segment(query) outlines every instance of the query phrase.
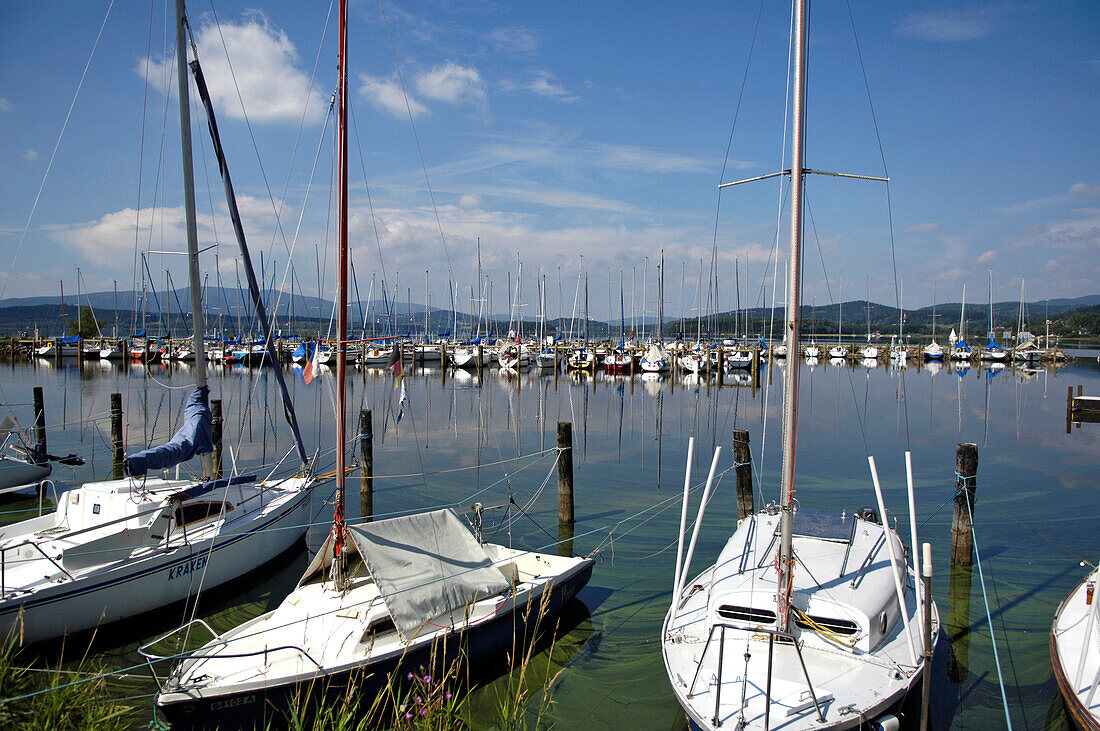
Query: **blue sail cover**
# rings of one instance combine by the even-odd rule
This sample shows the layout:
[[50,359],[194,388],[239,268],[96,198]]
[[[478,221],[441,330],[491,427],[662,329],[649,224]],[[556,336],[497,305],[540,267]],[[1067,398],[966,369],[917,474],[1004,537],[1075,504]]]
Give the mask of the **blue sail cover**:
[[65,344],[74,344],[80,342],[82,338],[80,335],[75,335],[73,336],[63,337],[57,338],[57,342]]
[[988,340],[987,349],[992,350],[1003,350],[1003,347],[996,342],[992,333],[988,334]]
[[159,470],[166,469],[186,461],[199,454],[212,452],[212,417],[208,404],[209,388],[205,386],[192,391],[184,410],[184,423],[168,443],[126,457],[124,463],[127,474],[133,477],[143,476],[150,470]]

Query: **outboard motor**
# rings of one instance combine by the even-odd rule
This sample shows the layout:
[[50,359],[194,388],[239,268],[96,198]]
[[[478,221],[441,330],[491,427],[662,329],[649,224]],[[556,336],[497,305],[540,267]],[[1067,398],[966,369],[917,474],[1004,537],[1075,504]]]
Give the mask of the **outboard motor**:
[[876,524],[880,524],[880,520],[876,511],[871,506],[863,506],[857,511],[856,516],[858,518]]

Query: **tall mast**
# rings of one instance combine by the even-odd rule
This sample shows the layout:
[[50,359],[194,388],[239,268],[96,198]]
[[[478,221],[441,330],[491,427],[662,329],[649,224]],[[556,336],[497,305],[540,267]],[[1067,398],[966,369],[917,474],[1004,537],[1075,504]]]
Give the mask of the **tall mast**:
[[791,208],[789,262],[787,281],[787,321],[785,337],[789,362],[785,372],[785,379],[782,442],[781,493],[781,536],[778,560],[780,572],[777,595],[778,630],[788,631],[790,598],[793,584],[793,506],[795,459],[794,443],[797,432],[797,412],[799,367],[797,350],[800,338],[800,297],[803,179],[803,159],[806,41],[806,0],[799,0],[796,11],[795,28],[795,53],[791,161]]
[[337,335],[336,440],[336,485],[337,499],[334,510],[334,556],[339,556],[343,546],[345,474],[345,434],[347,409],[345,387],[346,370],[347,290],[347,239],[348,182],[347,161],[348,157],[346,120],[347,108],[347,0],[340,0],[339,7],[338,57],[338,164],[337,261],[338,276]]
[[[183,172],[185,215],[188,261],[188,275],[193,327],[193,348],[195,355],[195,382],[197,388],[207,387],[207,379],[204,346],[205,321],[202,305],[202,297],[199,270],[195,195],[194,188],[187,57],[185,0],[176,0],[176,58]],[[213,457],[211,452],[201,455],[203,476],[213,476]]]

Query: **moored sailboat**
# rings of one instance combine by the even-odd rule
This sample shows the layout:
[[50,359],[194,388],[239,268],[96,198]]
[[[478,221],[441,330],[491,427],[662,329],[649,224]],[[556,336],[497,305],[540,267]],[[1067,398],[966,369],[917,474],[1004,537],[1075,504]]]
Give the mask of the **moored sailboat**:
[[183,660],[174,670],[156,698],[157,708],[175,724],[190,726],[242,726],[282,719],[287,706],[309,688],[346,687],[354,675],[358,693],[373,697],[398,667],[430,666],[432,658],[447,663],[462,658],[474,668],[513,649],[538,621],[550,621],[589,579],[594,562],[590,559],[517,550],[480,541],[449,508],[352,526],[344,517],[347,388],[345,371],[348,222],[347,155],[347,0],[339,2],[337,125],[338,172],[337,259],[338,288],[336,402],[336,499],[331,532],[294,590],[275,609],[215,638]]
[[[212,425],[204,360],[199,359],[195,372],[195,388],[186,401],[183,424],[168,443],[125,457],[123,479],[88,482],[63,494],[55,512],[0,528],[0,558],[5,569],[0,576],[0,633],[15,632],[25,643],[46,640],[102,626],[195,597],[200,590],[234,581],[281,554],[304,536],[313,480],[284,383],[278,375],[289,420],[302,466],[293,476],[259,478],[254,475],[216,476],[212,459]],[[196,350],[201,353],[204,324],[199,273],[197,232],[191,164],[190,128],[181,1],[177,10],[177,54],[189,278]],[[202,455],[202,479],[168,479],[149,475],[187,461]],[[269,325],[243,240],[239,238],[259,320],[273,349]],[[234,225],[239,229],[239,216],[232,206]]]
[[[694,442],[690,442],[672,600],[660,632],[664,663],[674,694],[695,728],[706,729],[846,729],[885,719],[920,681],[926,670],[924,657],[918,654],[913,633],[922,607],[929,609],[931,638],[938,634],[938,616],[905,562],[902,541],[889,524],[873,459],[868,457],[879,510],[863,509],[856,513],[815,512],[795,505],[794,490],[799,365],[793,359],[784,370],[781,502],[742,519],[712,566],[691,578],[691,560],[720,456],[720,447],[715,453],[686,556],[683,552]],[[784,329],[788,350],[797,348],[800,325],[804,108],[807,0],[797,0],[794,16],[794,87],[790,177],[791,183],[790,268],[787,280],[788,323]],[[915,545],[916,527],[911,510],[911,533]]]

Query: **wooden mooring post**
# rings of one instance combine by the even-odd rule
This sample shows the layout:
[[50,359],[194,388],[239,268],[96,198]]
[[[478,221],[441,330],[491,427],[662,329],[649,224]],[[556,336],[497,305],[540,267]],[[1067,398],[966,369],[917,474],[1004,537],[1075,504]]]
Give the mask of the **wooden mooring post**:
[[43,388],[40,386],[34,386],[33,391],[34,425],[36,445],[39,454],[44,456],[47,451],[47,441],[45,419]]
[[559,522],[574,523],[574,481],[572,439],[572,422],[559,421],[557,425],[558,477]]
[[557,422],[559,520],[558,527],[558,555],[573,556],[574,518],[574,501],[573,492],[574,484],[572,438],[572,422]]
[[124,453],[122,420],[123,416],[122,405],[122,393],[111,393],[110,398],[110,425],[112,445],[112,473],[113,479],[121,479],[124,475],[124,469],[123,465]]
[[975,502],[978,449],[976,443],[958,443],[956,454],[956,495],[954,499],[954,511],[952,523],[952,549],[951,564],[969,566],[973,564],[973,541],[972,516]]
[[739,521],[755,513],[752,476],[751,453],[749,445],[749,432],[745,430],[733,430],[733,441],[737,495],[738,513]]
[[221,478],[223,473],[223,446],[222,442],[223,424],[222,403],[222,399],[213,399],[211,402],[211,410],[212,418],[211,422],[213,447],[212,459],[213,463],[214,479]]
[[360,457],[360,494],[361,516],[364,521],[373,521],[373,430],[372,413],[370,409],[361,409],[359,423]]

